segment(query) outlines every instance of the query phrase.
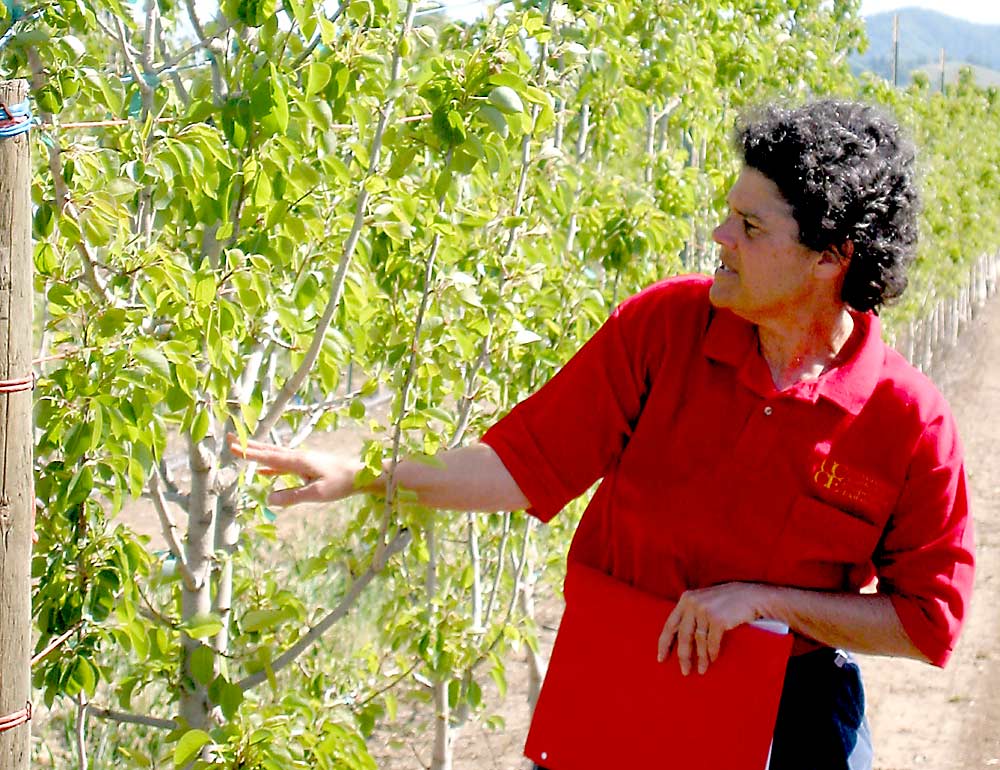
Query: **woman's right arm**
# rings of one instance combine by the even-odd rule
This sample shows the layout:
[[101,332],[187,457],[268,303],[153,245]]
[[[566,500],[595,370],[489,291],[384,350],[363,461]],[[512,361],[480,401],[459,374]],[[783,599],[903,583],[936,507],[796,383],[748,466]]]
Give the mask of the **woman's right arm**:
[[[441,452],[429,461],[403,459],[396,467],[392,480],[397,487],[415,493],[419,502],[429,507],[462,511],[490,511],[518,510],[530,506],[528,501],[493,449],[481,442],[467,446]],[[267,475],[298,475],[304,484],[270,493],[268,503],[277,506],[288,506],[305,502],[321,502],[338,500],[359,492],[384,493],[388,482],[388,463],[381,476],[363,487],[355,487],[355,478],[363,465],[322,451],[291,449],[250,439],[244,449],[232,434],[229,438],[230,449],[235,456],[259,464],[258,472]]]

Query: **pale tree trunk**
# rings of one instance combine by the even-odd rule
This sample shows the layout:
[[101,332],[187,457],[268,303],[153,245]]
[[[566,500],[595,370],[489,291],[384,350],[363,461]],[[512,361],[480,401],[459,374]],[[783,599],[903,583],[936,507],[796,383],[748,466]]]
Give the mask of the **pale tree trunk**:
[[469,557],[473,572],[472,591],[472,625],[475,630],[480,630],[483,625],[483,593],[481,569],[481,560],[476,519],[477,513],[468,513],[467,520]]
[[[448,682],[446,678],[433,680],[434,726],[434,738],[430,770],[452,770],[453,738],[450,723],[451,718],[448,695]],[[426,529],[427,547],[429,553],[426,577],[426,589],[427,599],[432,608],[433,618],[433,606],[437,589],[437,577],[438,559],[435,526],[433,522]]]
[[228,486],[222,496],[218,508],[218,519],[215,536],[216,549],[220,556],[221,560],[217,576],[216,594],[213,604],[213,609],[224,625],[214,639],[214,648],[218,653],[229,653],[229,636],[228,632],[232,609],[234,569],[233,559],[239,540],[241,529],[237,519],[238,511],[238,488],[235,483]]
[[647,113],[646,134],[645,138],[646,142],[645,146],[646,162],[644,170],[643,179],[646,184],[652,184],[654,176],[654,169],[656,154],[656,145],[655,143],[657,126],[659,122],[658,114],[655,106],[651,104],[647,109]]
[[[189,461],[191,472],[191,489],[189,501],[189,519],[185,547],[186,562],[193,579],[193,585],[182,584],[182,620],[187,621],[196,616],[210,613],[212,609],[211,590],[211,575],[214,555],[217,496],[215,489],[215,456],[203,440],[199,443],[191,442],[189,446]],[[195,681],[190,669],[191,655],[201,645],[198,640],[185,635],[182,639],[184,660],[183,671],[186,686],[180,701],[180,715],[191,727],[205,729],[209,726],[210,704],[206,687]]]
[[[31,617],[30,575],[31,539],[34,505],[32,469],[32,396],[31,392],[32,336],[32,262],[30,232],[30,169],[28,133],[0,140],[0,263],[0,380],[4,381],[0,395],[0,767],[4,770],[27,770],[30,756],[30,709],[27,705],[30,697]],[[25,80],[0,82],[0,102],[13,106],[25,102],[28,90]]]
[[[536,704],[544,677],[547,665],[545,658],[529,646],[527,650],[528,683],[526,699],[532,712]],[[534,599],[537,576],[532,563],[533,559],[529,556],[524,571],[523,583],[520,595],[520,609],[524,616],[535,622],[535,603]]]

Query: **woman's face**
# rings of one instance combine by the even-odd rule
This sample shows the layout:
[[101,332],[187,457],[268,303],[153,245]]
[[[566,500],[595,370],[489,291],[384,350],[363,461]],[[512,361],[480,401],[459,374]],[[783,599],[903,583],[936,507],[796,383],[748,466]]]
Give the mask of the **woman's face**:
[[720,246],[720,267],[716,270],[709,298],[716,307],[729,309],[752,323],[765,324],[800,318],[810,305],[816,301],[819,288],[813,272],[821,255],[799,243],[799,227],[793,216],[791,205],[784,199],[775,183],[753,168],[744,168],[728,195],[729,215],[713,232],[713,238]]

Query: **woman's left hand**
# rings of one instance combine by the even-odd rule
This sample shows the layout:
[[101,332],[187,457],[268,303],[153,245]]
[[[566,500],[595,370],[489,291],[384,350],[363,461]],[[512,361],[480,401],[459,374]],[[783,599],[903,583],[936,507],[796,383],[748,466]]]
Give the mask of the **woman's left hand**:
[[681,596],[666,622],[658,642],[658,661],[664,661],[675,644],[682,674],[686,676],[691,672],[693,657],[697,657],[697,670],[699,674],[705,673],[709,665],[716,660],[719,654],[724,633],[736,626],[762,618],[762,605],[767,586],[751,583],[727,583],[706,588],[686,591]]

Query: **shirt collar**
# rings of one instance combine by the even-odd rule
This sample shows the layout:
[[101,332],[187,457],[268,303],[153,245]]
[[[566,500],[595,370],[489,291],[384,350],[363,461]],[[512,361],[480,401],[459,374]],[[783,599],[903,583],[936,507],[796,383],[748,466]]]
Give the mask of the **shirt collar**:
[[[855,323],[859,325],[861,338],[849,359],[816,380],[800,383],[789,388],[785,394],[815,402],[821,396],[834,403],[851,414],[858,414],[874,391],[879,381],[884,360],[884,344],[881,339],[879,318],[872,314],[852,313]],[[708,326],[703,343],[703,352],[706,357],[738,369],[738,377],[741,383],[762,397],[774,396],[775,392],[769,369],[759,351],[756,326],[727,310],[712,308]]]
[[849,359],[820,377],[818,381],[817,393],[840,406],[849,413],[857,415],[872,395],[880,379],[885,357],[885,344],[882,340],[879,318],[871,313],[852,313],[856,325],[860,325],[861,340]]
[[738,368],[750,353],[756,351],[757,345],[756,329],[753,325],[725,309],[718,309],[713,306],[710,311],[708,328],[703,343],[703,351],[706,357]]

